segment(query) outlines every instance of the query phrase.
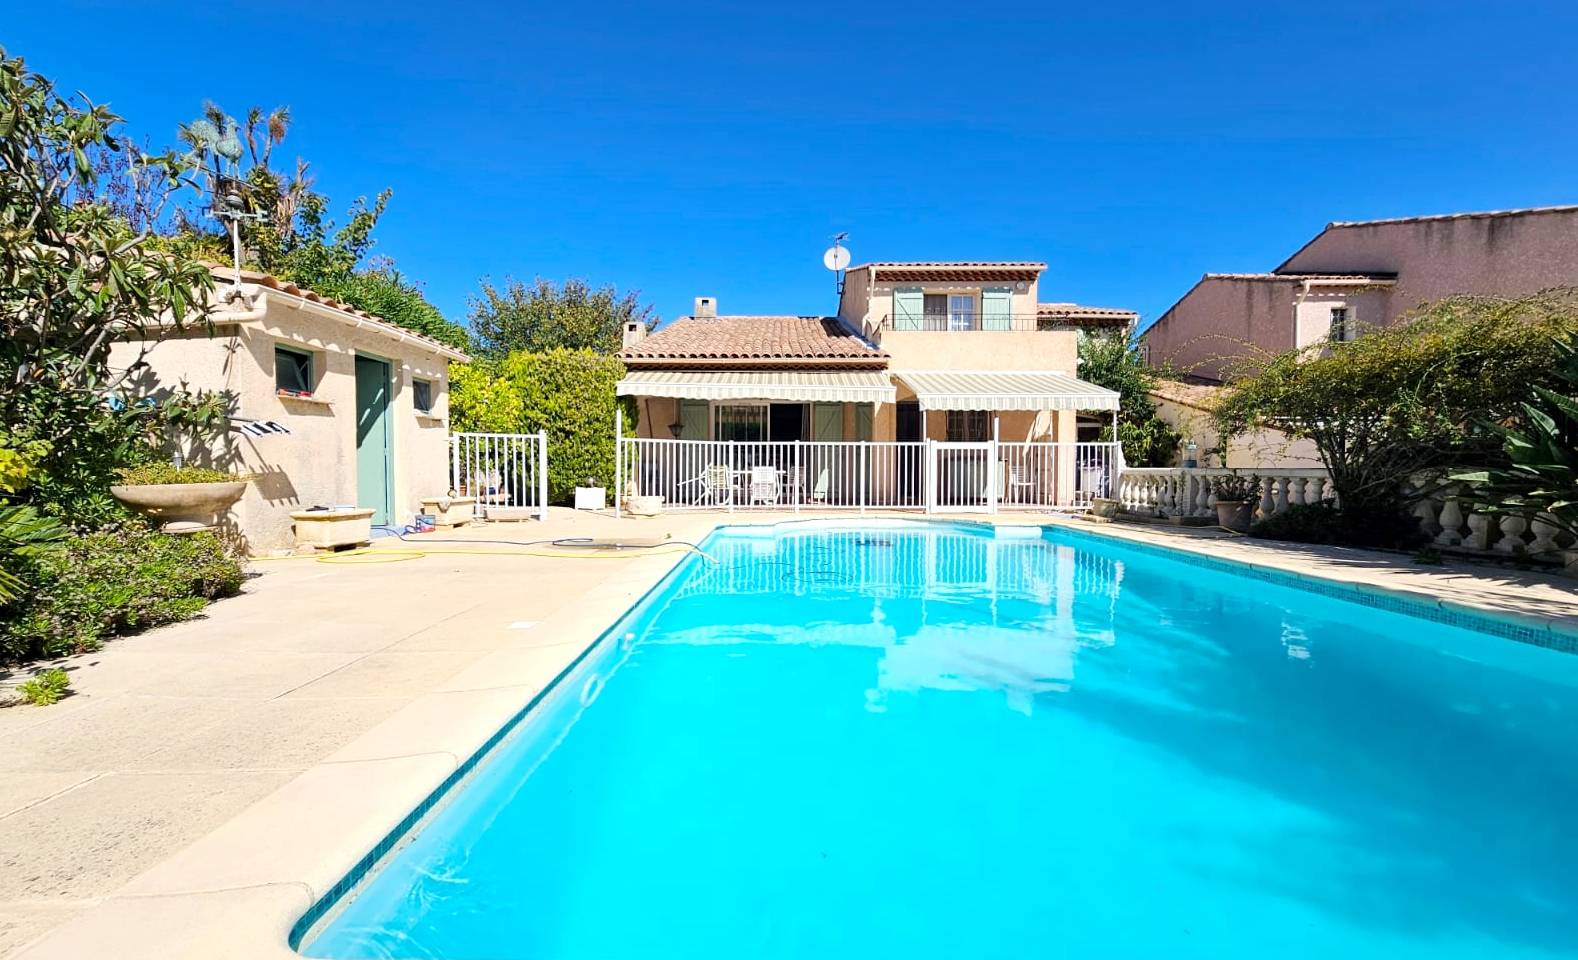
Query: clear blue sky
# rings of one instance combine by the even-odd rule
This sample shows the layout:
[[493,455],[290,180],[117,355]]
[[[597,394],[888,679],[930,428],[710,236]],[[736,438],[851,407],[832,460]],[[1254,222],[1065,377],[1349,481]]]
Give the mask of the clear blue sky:
[[[395,193],[378,245],[457,319],[481,276],[577,277],[639,290],[665,318],[688,312],[693,295],[716,295],[724,313],[831,312],[835,301],[819,256],[836,230],[849,230],[855,259],[1045,259],[1042,297],[1136,308],[1150,321],[1206,271],[1268,270],[1328,221],[1578,202],[1578,101],[1571,84],[1578,6],[1570,3],[1045,3],[545,4],[378,2],[136,4],[55,0],[8,18],[3,43],[59,82],[111,104],[159,143],[211,97],[235,114],[250,104],[289,104],[297,120],[285,152],[309,158],[336,209],[388,185]],[[239,42],[230,68],[210,44],[227,35]]]

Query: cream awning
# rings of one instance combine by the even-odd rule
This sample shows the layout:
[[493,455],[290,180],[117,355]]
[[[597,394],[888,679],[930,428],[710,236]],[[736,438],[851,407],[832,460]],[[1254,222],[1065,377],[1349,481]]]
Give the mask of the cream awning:
[[1002,371],[893,371],[893,375],[913,390],[922,410],[1118,410],[1119,393],[1058,372]]
[[645,370],[629,372],[617,385],[617,394],[624,395],[714,400],[736,399],[799,402],[828,401],[833,402],[894,403],[895,389],[888,375],[881,370],[837,371],[685,371]]

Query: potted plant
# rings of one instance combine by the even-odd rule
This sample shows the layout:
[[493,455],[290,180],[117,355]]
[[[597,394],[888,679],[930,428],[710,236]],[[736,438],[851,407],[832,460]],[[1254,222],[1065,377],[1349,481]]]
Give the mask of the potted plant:
[[1258,475],[1242,476],[1235,472],[1213,477],[1211,483],[1219,525],[1225,529],[1236,532],[1247,532],[1253,518],[1254,509],[1260,498],[1260,480]]
[[595,477],[587,477],[583,486],[574,487],[574,508],[578,510],[603,510],[606,505],[606,489],[600,486]]
[[248,478],[213,469],[183,466],[162,462],[124,469],[119,474],[120,483],[110,486],[111,495],[134,509],[163,523],[162,529],[168,533],[187,533],[213,528],[217,514],[224,512],[242,495]]

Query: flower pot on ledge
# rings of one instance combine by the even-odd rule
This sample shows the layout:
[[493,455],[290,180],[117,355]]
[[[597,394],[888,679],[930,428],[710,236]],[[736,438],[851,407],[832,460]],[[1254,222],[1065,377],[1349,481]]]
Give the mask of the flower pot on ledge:
[[161,522],[162,532],[183,534],[213,529],[217,525],[218,517],[240,498],[246,487],[246,480],[224,482],[148,484],[120,484],[111,486],[110,491],[115,498],[143,514]]

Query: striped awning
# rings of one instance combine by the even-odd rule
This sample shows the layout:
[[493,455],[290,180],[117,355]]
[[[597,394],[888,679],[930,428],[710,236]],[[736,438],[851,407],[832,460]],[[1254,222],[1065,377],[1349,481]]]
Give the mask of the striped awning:
[[713,400],[758,400],[800,402],[827,401],[831,402],[894,403],[895,389],[886,373],[879,370],[843,371],[693,371],[639,370],[629,372],[617,385],[617,394],[625,395]]
[[922,410],[1117,410],[1119,405],[1119,393],[1057,372],[1003,371],[893,371],[893,375],[913,390]]

